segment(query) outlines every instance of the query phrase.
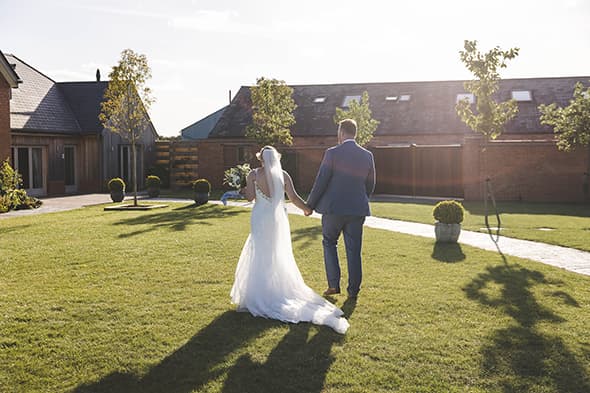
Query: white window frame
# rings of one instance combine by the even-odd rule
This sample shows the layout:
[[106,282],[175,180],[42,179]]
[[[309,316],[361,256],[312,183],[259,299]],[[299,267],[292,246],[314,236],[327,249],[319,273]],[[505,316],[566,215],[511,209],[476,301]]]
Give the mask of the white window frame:
[[355,101],[357,101],[359,104],[361,101],[361,95],[349,95],[345,96],[342,103],[342,107],[347,108],[349,107],[350,102]]
[[458,93],[456,97],[456,103],[458,103],[464,99],[466,98],[468,99],[470,104],[474,104],[475,102],[475,98],[473,93]]
[[[30,196],[43,196],[47,194],[47,168],[48,164],[47,159],[47,152],[45,146],[31,145],[18,145],[16,146],[12,146],[13,151],[12,154],[13,158],[12,166],[17,172],[20,171],[18,163],[18,149],[23,148],[28,149],[28,161],[29,173],[27,174],[29,179],[29,188],[25,189]],[[32,150],[35,149],[41,149],[41,181],[42,183],[41,187],[33,188],[33,179],[34,175],[33,170],[33,157]]]
[[532,100],[532,92],[529,90],[512,90],[511,93],[511,98],[518,102],[531,102]]

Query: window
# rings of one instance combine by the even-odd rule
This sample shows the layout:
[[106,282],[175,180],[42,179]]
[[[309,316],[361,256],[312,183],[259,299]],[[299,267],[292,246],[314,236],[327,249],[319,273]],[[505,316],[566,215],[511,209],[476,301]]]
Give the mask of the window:
[[390,95],[392,96],[387,96],[385,97],[385,101],[392,102],[394,102],[398,100],[398,96],[396,96]]
[[462,100],[467,99],[468,99],[470,104],[473,104],[475,101],[474,95],[471,93],[459,93],[461,94],[457,94],[456,101],[457,103]]
[[249,163],[253,158],[253,154],[252,154],[250,146],[239,146],[237,149],[237,160],[238,164]]
[[12,158],[13,168],[22,176],[22,188],[33,195],[40,195],[44,193],[45,185],[45,174],[44,161],[45,161],[43,148],[39,147],[19,147],[12,147]]
[[515,90],[511,92],[512,99],[513,99],[519,102],[528,102],[532,101],[532,98],[531,91],[527,90]]
[[399,99],[400,103],[402,101],[410,101],[411,97],[411,95],[409,94],[402,94],[403,95],[400,95]]
[[313,99],[313,103],[323,103],[325,102],[327,97],[323,96],[319,96],[321,97],[316,97]]
[[64,151],[63,158],[64,156],[65,178],[65,184],[66,188],[70,187],[75,186],[76,182],[76,176],[75,151],[75,146],[64,146]]
[[343,101],[342,106],[343,107],[349,107],[350,102],[355,101],[360,102],[361,98],[361,96],[359,95],[356,95],[352,96],[346,96]]

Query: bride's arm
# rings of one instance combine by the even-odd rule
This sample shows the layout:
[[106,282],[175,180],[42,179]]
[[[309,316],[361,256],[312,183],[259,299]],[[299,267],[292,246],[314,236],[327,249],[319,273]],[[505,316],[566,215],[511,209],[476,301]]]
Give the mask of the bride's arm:
[[255,170],[251,170],[246,179],[246,187],[242,188],[240,191],[246,198],[249,202],[255,199],[255,190],[254,185],[255,177]]
[[311,209],[307,206],[303,200],[297,193],[295,189],[291,178],[289,174],[285,171],[283,171],[284,175],[285,186],[285,190],[290,201],[297,207],[302,210],[306,213],[311,212]]

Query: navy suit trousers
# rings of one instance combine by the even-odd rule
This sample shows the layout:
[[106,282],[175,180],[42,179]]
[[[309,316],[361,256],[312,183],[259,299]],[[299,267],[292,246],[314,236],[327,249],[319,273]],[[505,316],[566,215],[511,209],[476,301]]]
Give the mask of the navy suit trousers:
[[341,233],[343,234],[345,245],[347,260],[349,277],[347,291],[350,296],[356,296],[359,292],[362,279],[362,266],[361,255],[363,226],[366,216],[335,215],[331,214],[323,214],[322,219],[323,246],[325,266],[327,277],[329,287],[340,289],[340,283],[341,273],[337,249],[337,244]]

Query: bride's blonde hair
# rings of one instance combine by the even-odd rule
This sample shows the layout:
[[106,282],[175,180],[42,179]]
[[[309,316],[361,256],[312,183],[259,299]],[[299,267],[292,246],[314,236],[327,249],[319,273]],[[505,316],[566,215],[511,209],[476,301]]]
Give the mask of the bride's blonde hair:
[[262,162],[263,160],[263,151],[269,149],[274,151],[280,161],[281,155],[273,146],[267,145],[263,147],[262,147],[260,151],[256,153],[256,158],[260,161]]

